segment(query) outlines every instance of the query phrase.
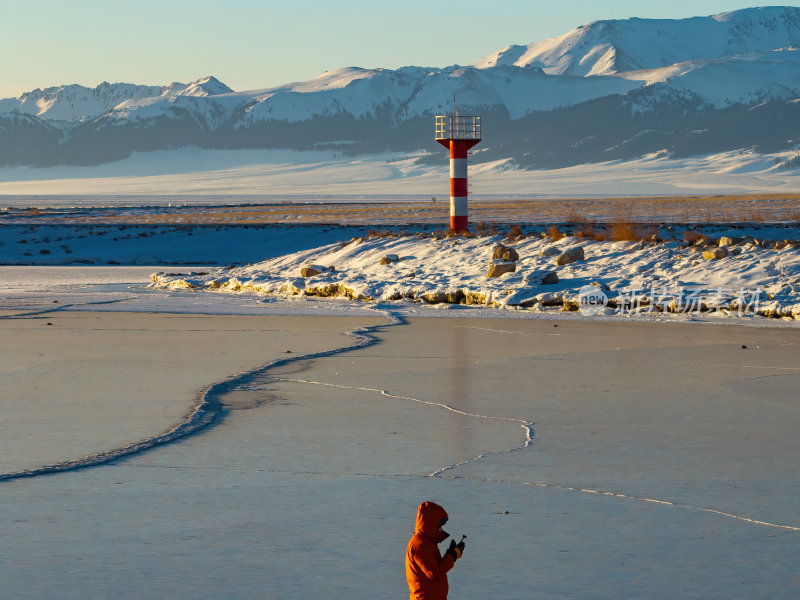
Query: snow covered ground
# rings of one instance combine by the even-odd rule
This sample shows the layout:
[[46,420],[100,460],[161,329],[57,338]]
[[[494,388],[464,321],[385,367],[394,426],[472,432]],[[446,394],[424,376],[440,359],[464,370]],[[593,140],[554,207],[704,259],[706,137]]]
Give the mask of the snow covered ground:
[[[250,265],[195,274],[158,272],[153,275],[153,287],[281,297],[310,296],[341,298],[345,300],[409,302],[438,305],[478,305],[533,312],[572,310],[597,314],[580,303],[587,290],[601,294],[605,308],[600,314],[630,317],[645,314],[682,318],[704,315],[712,318],[760,315],[791,318],[800,317],[800,246],[785,242],[762,242],[751,237],[703,239],[701,244],[674,239],[662,242],[603,241],[569,236],[556,240],[544,233],[510,241],[502,235],[446,238],[421,234],[414,236],[359,238],[281,256]],[[495,248],[504,244],[514,249],[517,257],[496,257]],[[492,264],[508,272],[488,278]],[[562,264],[564,256],[580,254],[576,260]]]
[[[0,194],[11,196],[0,203],[9,206],[31,206],[29,195],[49,195],[48,204],[63,205],[60,195],[124,195],[153,196],[175,194],[190,194],[195,196],[212,195],[334,196],[381,195],[404,197],[415,195],[446,197],[449,192],[449,178],[443,149],[441,166],[418,164],[417,159],[428,152],[341,157],[328,151],[300,152],[281,150],[212,150],[185,148],[180,150],[135,153],[128,159],[93,167],[0,167]],[[796,192],[800,189],[800,171],[778,168],[777,162],[795,157],[796,151],[761,155],[746,149],[712,155],[673,160],[660,155],[651,155],[635,160],[590,164],[560,169],[535,171],[510,170],[507,161],[472,164],[470,168],[470,194],[476,197],[501,194],[562,197],[591,196]],[[168,197],[154,200],[168,204]]]
[[177,265],[188,264],[201,265],[242,264],[308,248],[321,243],[331,243],[367,233],[368,228],[362,226],[350,227],[329,226],[325,227],[260,226],[246,227],[162,226],[87,226],[76,225],[36,226],[32,227],[11,225],[2,227],[3,237],[0,243],[0,264],[15,265]]

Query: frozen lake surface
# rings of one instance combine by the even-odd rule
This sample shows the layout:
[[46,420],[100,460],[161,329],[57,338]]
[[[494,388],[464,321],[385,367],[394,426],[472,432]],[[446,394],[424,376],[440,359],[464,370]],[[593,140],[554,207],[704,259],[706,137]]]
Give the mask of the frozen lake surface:
[[[222,298],[253,317],[54,312],[23,319],[1,319],[4,381],[14,381],[16,393],[4,395],[4,414],[24,416],[16,425],[14,457],[4,447],[4,469],[25,465],[26,452],[76,454],[75,439],[106,447],[152,427],[155,435],[208,382],[284,356],[354,343],[339,334],[358,325],[377,325],[378,344],[321,359],[302,361],[242,378],[224,400],[229,410],[218,424],[181,441],[99,467],[0,483],[4,494],[2,582],[8,597],[311,598],[406,597],[402,558],[418,502],[428,499],[442,503],[450,513],[452,534],[469,534],[467,552],[451,574],[451,595],[460,598],[793,598],[796,594],[800,520],[796,391],[800,382],[797,329],[688,324],[587,322],[517,319],[415,319],[395,325],[367,309],[347,319],[299,316],[292,305],[259,304],[254,298]],[[198,310],[221,311],[220,301],[178,294],[153,297],[116,284],[123,298],[106,308]],[[97,356],[52,360],[54,335],[69,349],[71,339],[98,340]],[[97,409],[96,418],[65,410],[55,423],[47,395],[59,391]],[[72,427],[71,442],[59,439],[59,423]],[[103,299],[96,288],[82,292],[82,301]],[[113,435],[99,430],[118,419],[123,425]],[[137,352],[141,376],[124,359]],[[53,308],[43,291],[39,307]],[[265,316],[272,309],[296,316]],[[100,353],[101,339],[116,339]],[[41,387],[25,391],[25,378]],[[137,401],[131,380],[142,384]],[[59,373],[73,384],[60,387]]]

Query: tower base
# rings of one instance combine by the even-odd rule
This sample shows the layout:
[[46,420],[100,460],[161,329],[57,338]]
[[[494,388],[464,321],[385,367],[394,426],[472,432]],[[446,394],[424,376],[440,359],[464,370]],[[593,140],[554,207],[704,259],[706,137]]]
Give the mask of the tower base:
[[450,229],[454,231],[468,231],[468,218],[465,216],[450,216]]

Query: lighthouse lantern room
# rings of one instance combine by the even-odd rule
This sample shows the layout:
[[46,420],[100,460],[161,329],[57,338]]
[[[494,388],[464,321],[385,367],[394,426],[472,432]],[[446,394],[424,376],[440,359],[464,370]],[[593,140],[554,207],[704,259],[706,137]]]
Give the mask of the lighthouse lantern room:
[[481,117],[472,115],[461,115],[456,110],[454,115],[439,115],[435,117],[435,140],[450,150],[450,229],[454,231],[468,231],[468,193],[467,164],[468,150],[481,141]]

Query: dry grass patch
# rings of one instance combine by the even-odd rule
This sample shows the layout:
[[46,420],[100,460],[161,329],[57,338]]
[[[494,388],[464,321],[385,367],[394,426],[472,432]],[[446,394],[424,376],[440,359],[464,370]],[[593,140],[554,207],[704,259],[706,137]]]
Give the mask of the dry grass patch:
[[[569,223],[588,237],[588,214],[593,223],[613,224],[621,218],[638,223],[729,223],[783,221],[800,222],[800,193],[702,196],[587,198],[547,198],[476,200],[470,202],[470,220],[480,225],[472,227],[478,235],[497,235],[497,223],[549,224],[554,223]],[[374,227],[406,224],[410,222],[445,225],[449,221],[447,204],[408,199],[386,202],[353,201],[325,203],[279,200],[274,203],[236,206],[198,206],[162,207],[149,212],[121,210],[80,211],[73,215],[59,214],[58,223],[99,224],[180,224],[228,226],[243,224],[368,224]],[[39,216],[35,208],[23,214],[32,223],[46,222],[52,218],[44,209]]]
[[455,238],[457,237],[472,238],[476,236],[469,229],[463,230],[456,230],[449,228],[444,231],[444,237],[449,238]]
[[408,235],[406,231],[395,231],[386,229],[384,230],[369,230],[366,235],[366,239],[370,240],[375,239],[394,238],[405,237]]
[[524,237],[522,229],[519,225],[512,225],[509,229],[508,233],[506,235],[506,239],[511,241],[515,241],[520,239]]
[[566,223],[571,224],[588,225],[589,221],[586,216],[574,209],[570,209],[567,213],[565,221]]
[[800,210],[796,209],[788,209],[783,212],[781,216],[782,220],[790,221],[791,222],[796,223],[800,222]]
[[612,241],[636,241],[642,238],[639,233],[635,224],[628,221],[620,220],[611,223],[609,230],[609,236]]
[[492,236],[496,235],[500,233],[495,223],[488,223],[481,221],[474,224],[473,227],[475,235],[482,237],[487,236]]

